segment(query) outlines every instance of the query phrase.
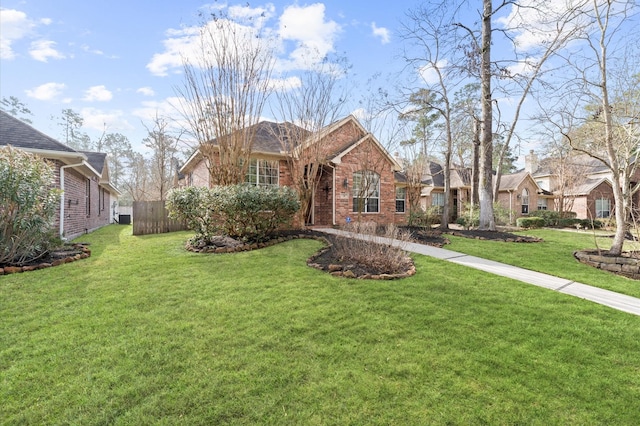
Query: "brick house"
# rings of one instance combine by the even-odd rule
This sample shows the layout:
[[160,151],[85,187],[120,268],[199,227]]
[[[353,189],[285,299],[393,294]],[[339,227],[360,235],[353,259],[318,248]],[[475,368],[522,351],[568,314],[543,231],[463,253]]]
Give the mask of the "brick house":
[[[560,203],[564,203],[562,210],[574,212],[578,218],[607,218],[612,217],[615,205],[612,183],[613,181],[611,172],[604,163],[586,155],[574,155],[562,162],[552,158],[539,160],[533,149],[525,158],[525,170],[529,171],[536,182],[543,190],[553,193],[553,206],[549,206],[550,210],[560,210]],[[640,181],[640,170],[636,170],[629,185],[634,186]],[[640,205],[640,194],[636,193],[632,199],[635,206]]]
[[119,192],[110,182],[106,154],[102,153],[77,151],[40,132],[29,125],[0,110],[0,146],[8,145],[36,155],[48,161],[53,168],[55,179],[54,186],[63,192],[57,209],[54,227],[62,238],[71,239],[109,224],[113,222],[113,203],[117,201]]
[[[308,156],[321,160],[318,184],[313,193],[306,225],[333,226],[356,220],[371,221],[379,224],[406,223],[405,183],[397,176],[402,167],[385,149],[376,138],[363,127],[354,116],[350,115],[312,134],[290,123],[259,122],[252,131],[254,136],[249,171],[245,182],[258,185],[294,186],[292,169],[294,162],[288,161],[294,156],[299,159],[311,150],[320,150],[320,155]],[[183,186],[211,186],[208,165],[200,150],[196,150],[179,171],[185,176]],[[283,149],[283,137],[286,133],[300,135],[300,140],[293,143],[294,150]],[[294,133],[290,131],[292,126],[296,128]]]

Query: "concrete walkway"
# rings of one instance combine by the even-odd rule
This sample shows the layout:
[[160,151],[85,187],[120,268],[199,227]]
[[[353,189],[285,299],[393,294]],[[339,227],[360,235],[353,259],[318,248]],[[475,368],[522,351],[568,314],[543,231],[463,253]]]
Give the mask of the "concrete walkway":
[[[640,316],[640,299],[573,281],[497,262],[444,249],[417,243],[403,243],[407,251],[432,257],[517,280],[523,282],[595,302],[618,310]],[[317,231],[338,235],[348,236],[365,240],[372,237],[367,235],[351,233],[330,228],[318,228]],[[378,237],[384,244],[399,245],[401,241]]]

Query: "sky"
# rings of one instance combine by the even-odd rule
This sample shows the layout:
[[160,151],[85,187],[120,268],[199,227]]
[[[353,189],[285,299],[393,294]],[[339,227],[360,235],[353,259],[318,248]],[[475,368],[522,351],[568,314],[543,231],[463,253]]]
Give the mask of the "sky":
[[[401,34],[402,24],[408,22],[407,12],[416,8],[420,0],[327,0],[306,2],[302,0],[277,0],[258,2],[215,1],[207,3],[197,0],[164,1],[148,0],[0,0],[0,98],[16,97],[32,111],[31,119],[35,128],[64,142],[64,133],[60,117],[63,109],[71,109],[84,118],[84,130],[94,141],[104,132],[125,134],[136,151],[145,152],[142,142],[155,115],[178,119],[177,89],[184,84],[182,59],[195,53],[193,35],[203,20],[198,15],[222,11],[243,25],[256,27],[275,38],[278,54],[274,78],[285,79],[305,69],[306,65],[301,59],[314,52],[320,55],[336,55],[346,58],[350,67],[348,81],[350,92],[344,114],[362,112],[363,104],[359,103],[381,86],[393,90],[393,84],[408,76],[399,74],[407,64],[402,57],[402,48],[407,45]],[[547,3],[549,10],[538,12],[533,8],[513,9],[505,8],[494,20],[494,28],[510,26],[520,54],[544,45],[545,31],[526,32],[523,25],[544,21],[554,13],[561,13],[568,3],[553,0]],[[521,118],[518,128],[523,128],[518,164],[524,164],[524,154],[542,143],[533,136],[527,138],[526,127],[532,125]],[[426,68],[412,71],[426,83],[433,77]],[[506,118],[513,104],[508,97],[503,97],[501,111]],[[510,63],[509,70],[527,72],[523,61]],[[620,34],[632,34],[638,20],[631,20]],[[494,41],[493,52],[510,54],[511,50]],[[263,118],[275,121],[282,120],[265,108]],[[468,2],[469,14],[473,14],[479,2]],[[372,131],[385,144],[385,136]],[[519,0],[525,3],[535,0]]]
[[[281,48],[276,69],[289,73],[305,68],[297,62],[304,48],[347,57],[354,86],[366,90],[368,80],[375,74],[390,75],[402,68],[398,30],[406,11],[415,6],[414,0],[373,0],[361,1],[327,0],[320,2],[287,1],[224,3],[215,1],[210,3],[194,0],[167,1],[147,0],[2,0],[0,12],[0,97],[15,96],[33,112],[31,119],[35,128],[64,142],[63,129],[59,123],[62,109],[71,108],[85,119],[83,130],[95,139],[104,131],[126,135],[134,147],[142,151],[140,142],[147,135],[143,122],[149,126],[156,111],[163,115],[176,115],[175,105],[176,87],[183,84],[181,55],[189,51],[189,33],[201,21],[197,14],[226,6],[226,12],[239,17],[260,16],[262,24],[280,40]],[[266,110],[265,118],[272,118]]]

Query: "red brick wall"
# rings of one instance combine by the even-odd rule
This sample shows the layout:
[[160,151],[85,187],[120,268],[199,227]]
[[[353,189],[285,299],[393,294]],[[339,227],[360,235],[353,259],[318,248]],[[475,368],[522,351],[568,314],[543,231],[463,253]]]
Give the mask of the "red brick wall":
[[[337,165],[335,170],[336,194],[336,225],[346,224],[346,218],[350,216],[351,220],[372,221],[381,224],[404,222],[404,215],[395,213],[395,182],[392,167],[388,159],[377,147],[372,141],[366,141],[343,157],[341,163]],[[379,212],[375,213],[359,213],[353,211],[353,172],[368,170],[374,171],[380,175],[380,189]],[[316,198],[316,225],[332,225],[331,215],[333,206],[331,197],[325,198],[322,189],[326,183],[332,188],[332,183],[327,175],[327,181],[320,184],[320,194]],[[346,178],[348,182],[348,188],[344,188],[343,183]]]
[[[90,211],[87,216],[86,195],[86,188],[87,178],[72,168],[66,168],[64,172],[65,191],[63,195],[64,199],[64,237],[71,239],[109,224],[112,198],[109,192],[99,186],[97,177],[90,179]],[[62,163],[56,161],[51,163],[54,167],[55,183],[56,187],[60,188],[60,167]],[[54,226],[57,234],[60,228],[60,208],[58,204]]]

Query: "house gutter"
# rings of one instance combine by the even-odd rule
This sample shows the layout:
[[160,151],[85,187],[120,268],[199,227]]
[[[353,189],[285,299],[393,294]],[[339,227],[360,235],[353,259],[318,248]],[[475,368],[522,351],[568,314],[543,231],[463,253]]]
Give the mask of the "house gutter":
[[79,163],[72,164],[66,165],[60,167],[60,188],[62,192],[60,199],[60,207],[59,230],[59,237],[64,240],[64,229],[65,197],[65,186],[64,177],[65,173],[64,172],[66,168],[70,168],[85,165],[85,161],[84,160]]

